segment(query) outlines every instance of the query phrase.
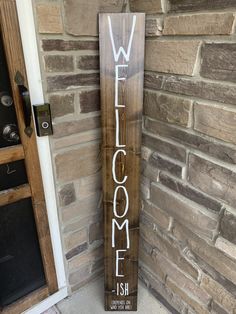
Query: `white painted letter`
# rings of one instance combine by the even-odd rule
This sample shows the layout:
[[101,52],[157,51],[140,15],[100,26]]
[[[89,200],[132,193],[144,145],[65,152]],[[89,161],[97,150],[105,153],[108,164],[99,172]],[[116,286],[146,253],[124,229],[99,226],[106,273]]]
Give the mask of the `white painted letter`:
[[128,65],[116,65],[115,68],[115,107],[125,107],[125,105],[119,105],[118,96],[119,87],[118,82],[124,80],[126,80],[126,77],[119,77],[119,68],[124,67],[128,67]]
[[115,109],[116,121],[116,147],[124,147],[127,145],[123,145],[119,143],[119,113],[118,109]]
[[[117,186],[114,193],[113,204],[113,210],[114,214],[117,218],[121,218],[125,217],[126,213],[127,214],[129,207],[129,198],[128,193],[125,187],[123,186]],[[125,209],[123,215],[118,215],[116,207],[117,207],[117,201],[116,203],[117,195],[119,189],[123,189],[125,195],[126,201]]]
[[114,155],[113,157],[112,164],[112,173],[114,181],[118,184],[124,184],[126,182],[127,178],[127,177],[126,175],[122,181],[118,181],[116,175],[115,167],[116,165],[116,160],[117,156],[119,153],[123,153],[126,157],[126,151],[124,150],[119,149],[121,150],[117,150]]
[[124,260],[124,257],[119,257],[119,252],[126,252],[126,250],[116,250],[116,277],[124,277],[124,275],[119,274],[119,260]]
[[110,37],[112,45],[113,53],[115,61],[116,62],[118,62],[121,52],[122,53],[127,63],[128,61],[129,63],[131,49],[133,38],[136,22],[136,15],[134,15],[133,18],[132,24],[132,28],[129,40],[127,52],[125,51],[123,47],[119,47],[118,52],[116,52],[116,49],[113,34],[111,22],[111,20],[110,16],[108,16],[108,20]]
[[125,283],[125,295],[129,295],[129,290],[128,283]]
[[116,219],[113,218],[112,221],[112,248],[116,247],[115,246],[115,225],[117,226],[118,230],[122,230],[125,225],[126,229],[126,233],[127,245],[127,249],[131,248],[130,247],[129,230],[129,223],[128,219],[125,220],[121,226],[120,226],[116,220]]

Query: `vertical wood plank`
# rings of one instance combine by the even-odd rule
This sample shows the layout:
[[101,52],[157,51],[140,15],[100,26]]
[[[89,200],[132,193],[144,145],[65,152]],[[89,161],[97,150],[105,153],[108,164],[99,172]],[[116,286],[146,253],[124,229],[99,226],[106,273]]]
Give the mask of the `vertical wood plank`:
[[[139,181],[141,146],[142,110],[143,100],[144,42],[145,24],[145,15],[141,13],[136,14],[122,13],[120,14],[99,14],[99,22],[101,99],[103,142],[103,180],[104,214],[105,260],[105,310],[123,310],[128,311],[137,309],[138,252],[139,216]],[[119,54],[119,47],[123,47],[124,51]],[[113,199],[117,188],[117,198]],[[116,90],[118,96],[116,101]],[[112,234],[114,238],[112,244]]]

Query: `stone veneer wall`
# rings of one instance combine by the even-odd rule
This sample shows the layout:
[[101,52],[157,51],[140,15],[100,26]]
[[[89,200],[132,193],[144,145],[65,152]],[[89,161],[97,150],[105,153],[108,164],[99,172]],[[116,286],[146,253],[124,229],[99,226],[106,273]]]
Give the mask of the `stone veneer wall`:
[[172,313],[236,313],[236,107],[236,45],[235,24],[236,0],[176,0],[164,1],[130,0],[131,10],[147,11],[148,38],[146,44],[143,147],[142,190],[143,205],[141,219],[140,276],[157,298],[165,299]]
[[[147,14],[146,32],[147,36],[146,47],[142,178],[141,187],[143,203],[141,214],[140,277],[157,298],[164,300],[173,313],[236,313],[236,128],[236,37],[234,33],[236,5],[236,0],[129,0],[130,11],[141,11]],[[69,284],[73,291],[92,278],[102,273],[103,262],[101,220],[100,135],[97,12],[121,12],[128,3],[124,0],[49,0],[35,2],[35,9],[45,94],[52,106],[55,135],[51,138],[51,146],[54,163],[63,241]]]
[[54,133],[50,140],[58,202],[58,208],[68,281],[68,285],[72,292],[76,290],[91,279],[101,274],[103,270],[102,209],[101,176],[101,164],[100,141],[101,137],[99,103],[98,38],[94,37],[96,30],[96,18],[89,18],[89,26],[81,29],[75,30],[79,20],[85,21],[79,14],[87,14],[89,10],[78,7],[79,1],[71,1],[33,1],[35,12],[35,19],[38,32],[38,42],[45,98],[51,105]]

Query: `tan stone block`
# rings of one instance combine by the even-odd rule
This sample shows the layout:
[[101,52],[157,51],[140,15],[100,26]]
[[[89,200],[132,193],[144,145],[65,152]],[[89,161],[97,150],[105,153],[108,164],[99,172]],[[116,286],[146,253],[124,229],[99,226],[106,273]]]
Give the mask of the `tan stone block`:
[[96,143],[89,144],[86,145],[79,148],[70,150],[63,153],[57,154],[55,158],[56,172],[58,181],[63,182],[70,181],[91,175],[99,171],[101,167],[100,144]]
[[220,233],[222,237],[235,244],[236,246],[236,215],[234,215],[230,212],[226,210],[224,213],[223,217],[221,218],[220,225]]
[[162,0],[130,0],[130,10],[134,12],[142,12],[150,14],[161,13],[163,12]]
[[155,167],[150,164],[144,160],[143,159],[141,164],[142,166],[141,172],[143,175],[144,176],[154,182],[157,182],[159,178],[159,170]]
[[236,164],[236,151],[234,147],[216,141],[208,137],[203,137],[201,133],[193,132],[189,130],[177,128],[171,125],[150,119],[145,119],[145,129],[150,133],[157,134],[155,135],[163,137],[168,138],[177,143],[179,143],[187,147],[193,148],[206,154],[212,156],[217,159],[219,159],[231,164]]
[[169,237],[167,235],[161,234],[161,232],[157,225],[155,220],[153,221],[151,216],[144,215],[145,217],[141,216],[140,233],[143,238],[147,244],[151,247],[150,252],[147,251],[148,254],[153,255],[152,256],[159,267],[161,267],[163,271],[169,274],[173,273],[171,266],[164,266],[164,261],[162,266],[162,259],[156,256],[156,255],[152,253],[156,250],[165,257],[168,261],[172,263],[182,271],[190,277],[196,280],[198,279],[198,272],[196,268],[185,258],[175,242]]
[[196,65],[198,52],[200,45],[200,41],[189,40],[183,41],[168,41],[170,40],[163,41],[151,40],[147,40],[146,43],[145,70],[154,71],[169,73],[180,74],[192,76],[194,75],[195,65]]
[[69,274],[69,284],[71,285],[75,285],[79,283],[84,281],[85,280],[90,276],[91,272],[91,265],[89,264],[85,265],[82,265],[80,268],[73,272]]
[[160,209],[156,206],[150,202],[149,201],[145,201],[144,204],[144,208],[143,210],[154,218],[159,226],[160,226],[164,229],[167,229],[169,225],[170,217],[166,212]]
[[[169,303],[166,304],[173,306],[171,307],[174,307],[172,313],[175,313],[177,310],[177,313],[186,313],[187,311],[186,305],[184,301],[177,295],[173,293],[170,289],[165,286],[166,285],[159,280],[158,280],[155,274],[151,273],[149,269],[148,269],[141,263],[140,267],[139,276],[142,281],[149,287],[150,292],[159,299],[159,295],[160,296]],[[193,313],[188,311],[189,314],[193,314]]]
[[197,0],[199,1],[193,0],[169,0],[170,6],[170,11],[173,12],[199,11],[206,10],[214,10],[221,9],[219,10],[227,9],[231,9],[236,8],[236,4],[235,0]]
[[161,36],[163,31],[163,19],[157,18],[148,18],[146,19],[145,32],[146,36]]
[[[156,262],[167,277],[166,282],[166,286],[170,288],[173,292],[183,298],[188,304],[196,302],[196,308],[202,308],[206,310],[209,305],[211,299],[210,295],[200,288],[196,282],[192,280],[182,272],[172,263],[160,253],[158,249],[154,249],[152,255]],[[179,290],[176,289],[175,286],[171,286],[172,280],[178,288]],[[204,312],[198,312],[201,313],[208,313],[208,311]],[[187,296],[187,298],[184,297]]]
[[186,151],[184,147],[183,149],[183,146],[173,144],[162,139],[162,138],[154,136],[151,133],[150,135],[145,133],[143,133],[142,139],[142,143],[144,146],[149,148],[156,152],[160,153],[161,155],[165,155],[169,157],[174,160],[180,161],[185,163],[186,159]]
[[95,241],[97,241],[103,239],[103,222],[96,222],[98,223],[94,223],[89,226],[89,243],[91,244]]
[[91,86],[95,86],[99,85],[99,73],[88,73],[82,72],[84,73],[68,74],[61,74],[57,75],[49,76],[46,78],[47,84],[47,91],[49,92],[64,91],[77,89],[83,86],[89,87]]
[[50,73],[65,72],[72,72],[74,69],[74,63],[73,56],[63,55],[46,55],[45,57],[44,55],[45,71]]
[[185,168],[185,165],[177,162],[173,159],[165,158],[167,157],[157,154],[159,153],[154,152],[151,157],[149,162],[152,167],[157,169],[160,171],[164,171],[169,173],[174,176],[180,177],[180,179],[183,175],[183,172]]
[[[162,74],[153,73],[149,72],[150,73],[145,73],[145,87],[147,88],[156,89],[178,94],[205,99],[235,105],[236,93],[236,88],[235,84],[222,84],[222,82],[201,80],[197,78],[194,79],[190,78],[171,75],[172,76],[166,76]],[[155,57],[152,58],[152,49],[147,54],[147,59],[152,61],[150,64],[154,70],[158,68],[154,65],[156,60],[156,65],[160,66],[166,73],[167,69],[169,72],[177,66],[176,72],[191,72],[192,67],[188,65],[189,61],[187,57],[185,66],[183,57],[186,53],[186,56],[188,51],[184,52],[185,41],[176,41],[175,44],[183,45],[183,51],[181,51],[181,55],[179,55],[179,50],[174,50],[166,51],[166,58],[164,57],[164,53],[159,56],[157,47],[155,47]],[[168,69],[166,64],[160,64],[166,61],[170,62]],[[234,66],[232,73],[234,78],[236,72]],[[184,71],[182,71],[179,67],[182,63]],[[174,60],[181,62],[178,66]],[[231,57],[233,58],[233,53],[230,53]],[[153,41],[152,47],[156,41]],[[151,41],[148,39],[147,43]],[[229,73],[228,69],[226,73]],[[227,62],[225,60],[225,65]]]
[[[236,79],[236,61],[235,54],[236,46],[235,42],[221,43],[216,43],[205,43],[201,50],[201,63],[200,76],[214,80],[227,81],[235,83]],[[227,88],[230,85],[226,84]]]
[[216,200],[194,189],[189,185],[181,181],[176,180],[172,177],[168,176],[169,175],[161,172],[159,176],[159,182],[172,190],[197,203],[203,206],[214,213],[215,214],[220,216],[220,213],[222,209],[222,204]]
[[97,173],[87,177],[82,178],[79,180],[75,182],[75,189],[77,197],[80,199],[87,197],[97,191],[101,190],[102,186],[102,173],[100,172]]
[[[184,288],[184,283],[180,285],[179,282],[176,282],[175,278],[171,279],[172,278],[167,277],[166,286],[172,291],[176,294],[180,296],[185,302],[191,306],[196,313],[206,314],[210,314],[210,312],[207,307],[210,304],[208,304],[210,301],[210,297],[207,304],[201,304],[201,299],[198,299],[193,290],[191,294],[186,285]],[[204,295],[204,291],[202,291],[203,296]]]
[[185,226],[183,224],[181,225],[175,221],[173,229],[173,235],[179,240],[181,244],[185,246],[187,245],[193,254],[197,256],[207,264],[209,265],[219,273],[232,282],[236,282],[236,262],[227,256],[222,252],[213,246],[209,245],[206,241],[197,236]]
[[74,134],[76,134],[87,131],[95,129],[100,128],[101,123],[100,119],[101,120],[99,116],[91,116],[93,117],[89,117],[77,120],[70,121],[58,123],[53,125],[54,134],[53,138],[58,138]]
[[72,40],[54,39],[43,39],[41,43],[42,43],[42,47],[43,51],[68,51],[87,50],[98,50],[98,41],[96,40],[82,40],[84,39],[76,40]]
[[95,0],[91,1],[85,0],[64,0],[65,20],[65,27],[68,34],[79,36],[98,36],[98,13],[117,13],[121,12],[124,4],[124,0]]
[[68,147],[90,142],[91,142],[102,139],[101,138],[101,129],[96,129],[76,134],[70,136],[66,136],[58,139],[52,139],[53,146],[55,150],[57,150]]
[[86,217],[75,216],[77,217],[73,220],[68,222],[64,222],[63,221],[62,228],[64,234],[82,229],[85,226],[87,226],[91,224],[92,223],[100,221],[101,217],[101,213],[97,212],[95,214],[84,216]]
[[145,251],[141,246],[139,253],[139,258],[141,263],[142,263],[152,271],[155,275],[156,276],[160,279],[160,281],[164,283],[165,279],[165,274],[161,269],[159,266],[150,255],[145,252]]
[[220,250],[226,254],[230,257],[234,259],[236,259],[236,245],[230,242],[222,237],[218,237],[216,241],[215,246]]
[[62,217],[63,223],[67,223],[75,219],[82,218],[94,215],[98,213],[101,208],[101,191],[100,193],[96,193],[86,198],[81,200],[77,203],[74,204],[63,209],[62,210]]
[[70,272],[77,269],[82,265],[85,265],[93,263],[96,260],[102,259],[103,257],[103,253],[104,249],[103,246],[101,246],[91,251],[84,252],[84,253],[80,255],[75,257],[71,260],[68,263],[69,270]]
[[200,132],[231,143],[236,144],[236,110],[228,109],[224,106],[211,105],[207,105],[202,103],[195,103],[194,108],[194,129]]
[[205,13],[203,14],[196,14],[186,15],[170,16],[166,17],[164,21],[164,27],[163,34],[166,35],[224,35],[231,34],[233,28],[234,18],[234,13]]
[[221,166],[217,164],[200,157],[196,155],[190,154],[189,159],[188,181],[195,187],[198,188],[209,195],[215,198],[219,199],[235,208],[236,196],[236,173],[227,168]]
[[60,6],[58,5],[45,3],[43,4],[38,4],[36,7],[38,25],[38,29],[40,33],[51,33],[58,34],[63,33],[63,29],[61,15]]
[[[212,309],[211,313],[214,314],[228,314],[228,312],[221,306],[216,302],[215,303],[214,299],[211,305],[211,309]],[[195,313],[190,313],[193,314]]]
[[80,244],[87,242],[88,238],[88,235],[87,228],[83,228],[82,230],[76,231],[65,236],[64,239],[65,248],[66,252],[74,248]]
[[60,95],[55,94],[49,95],[49,99],[52,115],[53,118],[61,117],[69,114],[73,114],[74,112],[74,104],[75,96],[72,92],[72,94],[66,94]]
[[146,161],[148,161],[148,160],[153,152],[151,149],[142,145],[141,149],[142,159]]
[[159,184],[152,184],[151,191],[151,202],[165,211],[170,215],[175,218],[180,222],[184,224],[188,225],[191,230],[199,235],[207,238],[212,239],[215,232],[217,228],[217,220],[218,216],[215,217],[215,215],[210,213],[210,211],[208,216],[203,208],[176,193],[172,190],[168,189],[163,186]]
[[98,111],[101,109],[100,106],[100,90],[96,89],[94,90],[85,90],[80,92],[79,95],[80,112],[83,113],[87,113],[91,112]]
[[210,276],[203,274],[200,286],[202,288],[213,297],[213,299],[221,305],[222,305],[224,309],[228,310],[230,313],[234,313],[236,309],[236,301],[235,296],[231,295],[226,289],[213,279]]
[[190,124],[191,115],[192,109],[191,111],[193,101],[188,99],[183,98],[158,92],[150,91],[145,91],[144,96],[144,114],[150,117],[150,118],[159,120],[173,124],[181,125],[189,128]]
[[78,56],[77,59],[77,68],[83,70],[98,70],[99,68],[99,56],[95,55],[84,55],[82,56]]

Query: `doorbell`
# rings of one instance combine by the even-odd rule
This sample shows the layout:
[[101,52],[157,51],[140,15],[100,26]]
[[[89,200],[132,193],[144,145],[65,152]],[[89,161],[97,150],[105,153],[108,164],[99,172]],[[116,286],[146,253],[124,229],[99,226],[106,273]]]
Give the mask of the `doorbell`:
[[53,134],[52,124],[51,117],[50,103],[46,103],[45,104],[39,105],[35,105],[33,106],[34,110],[35,122],[36,126],[37,134],[39,137],[51,135]]

